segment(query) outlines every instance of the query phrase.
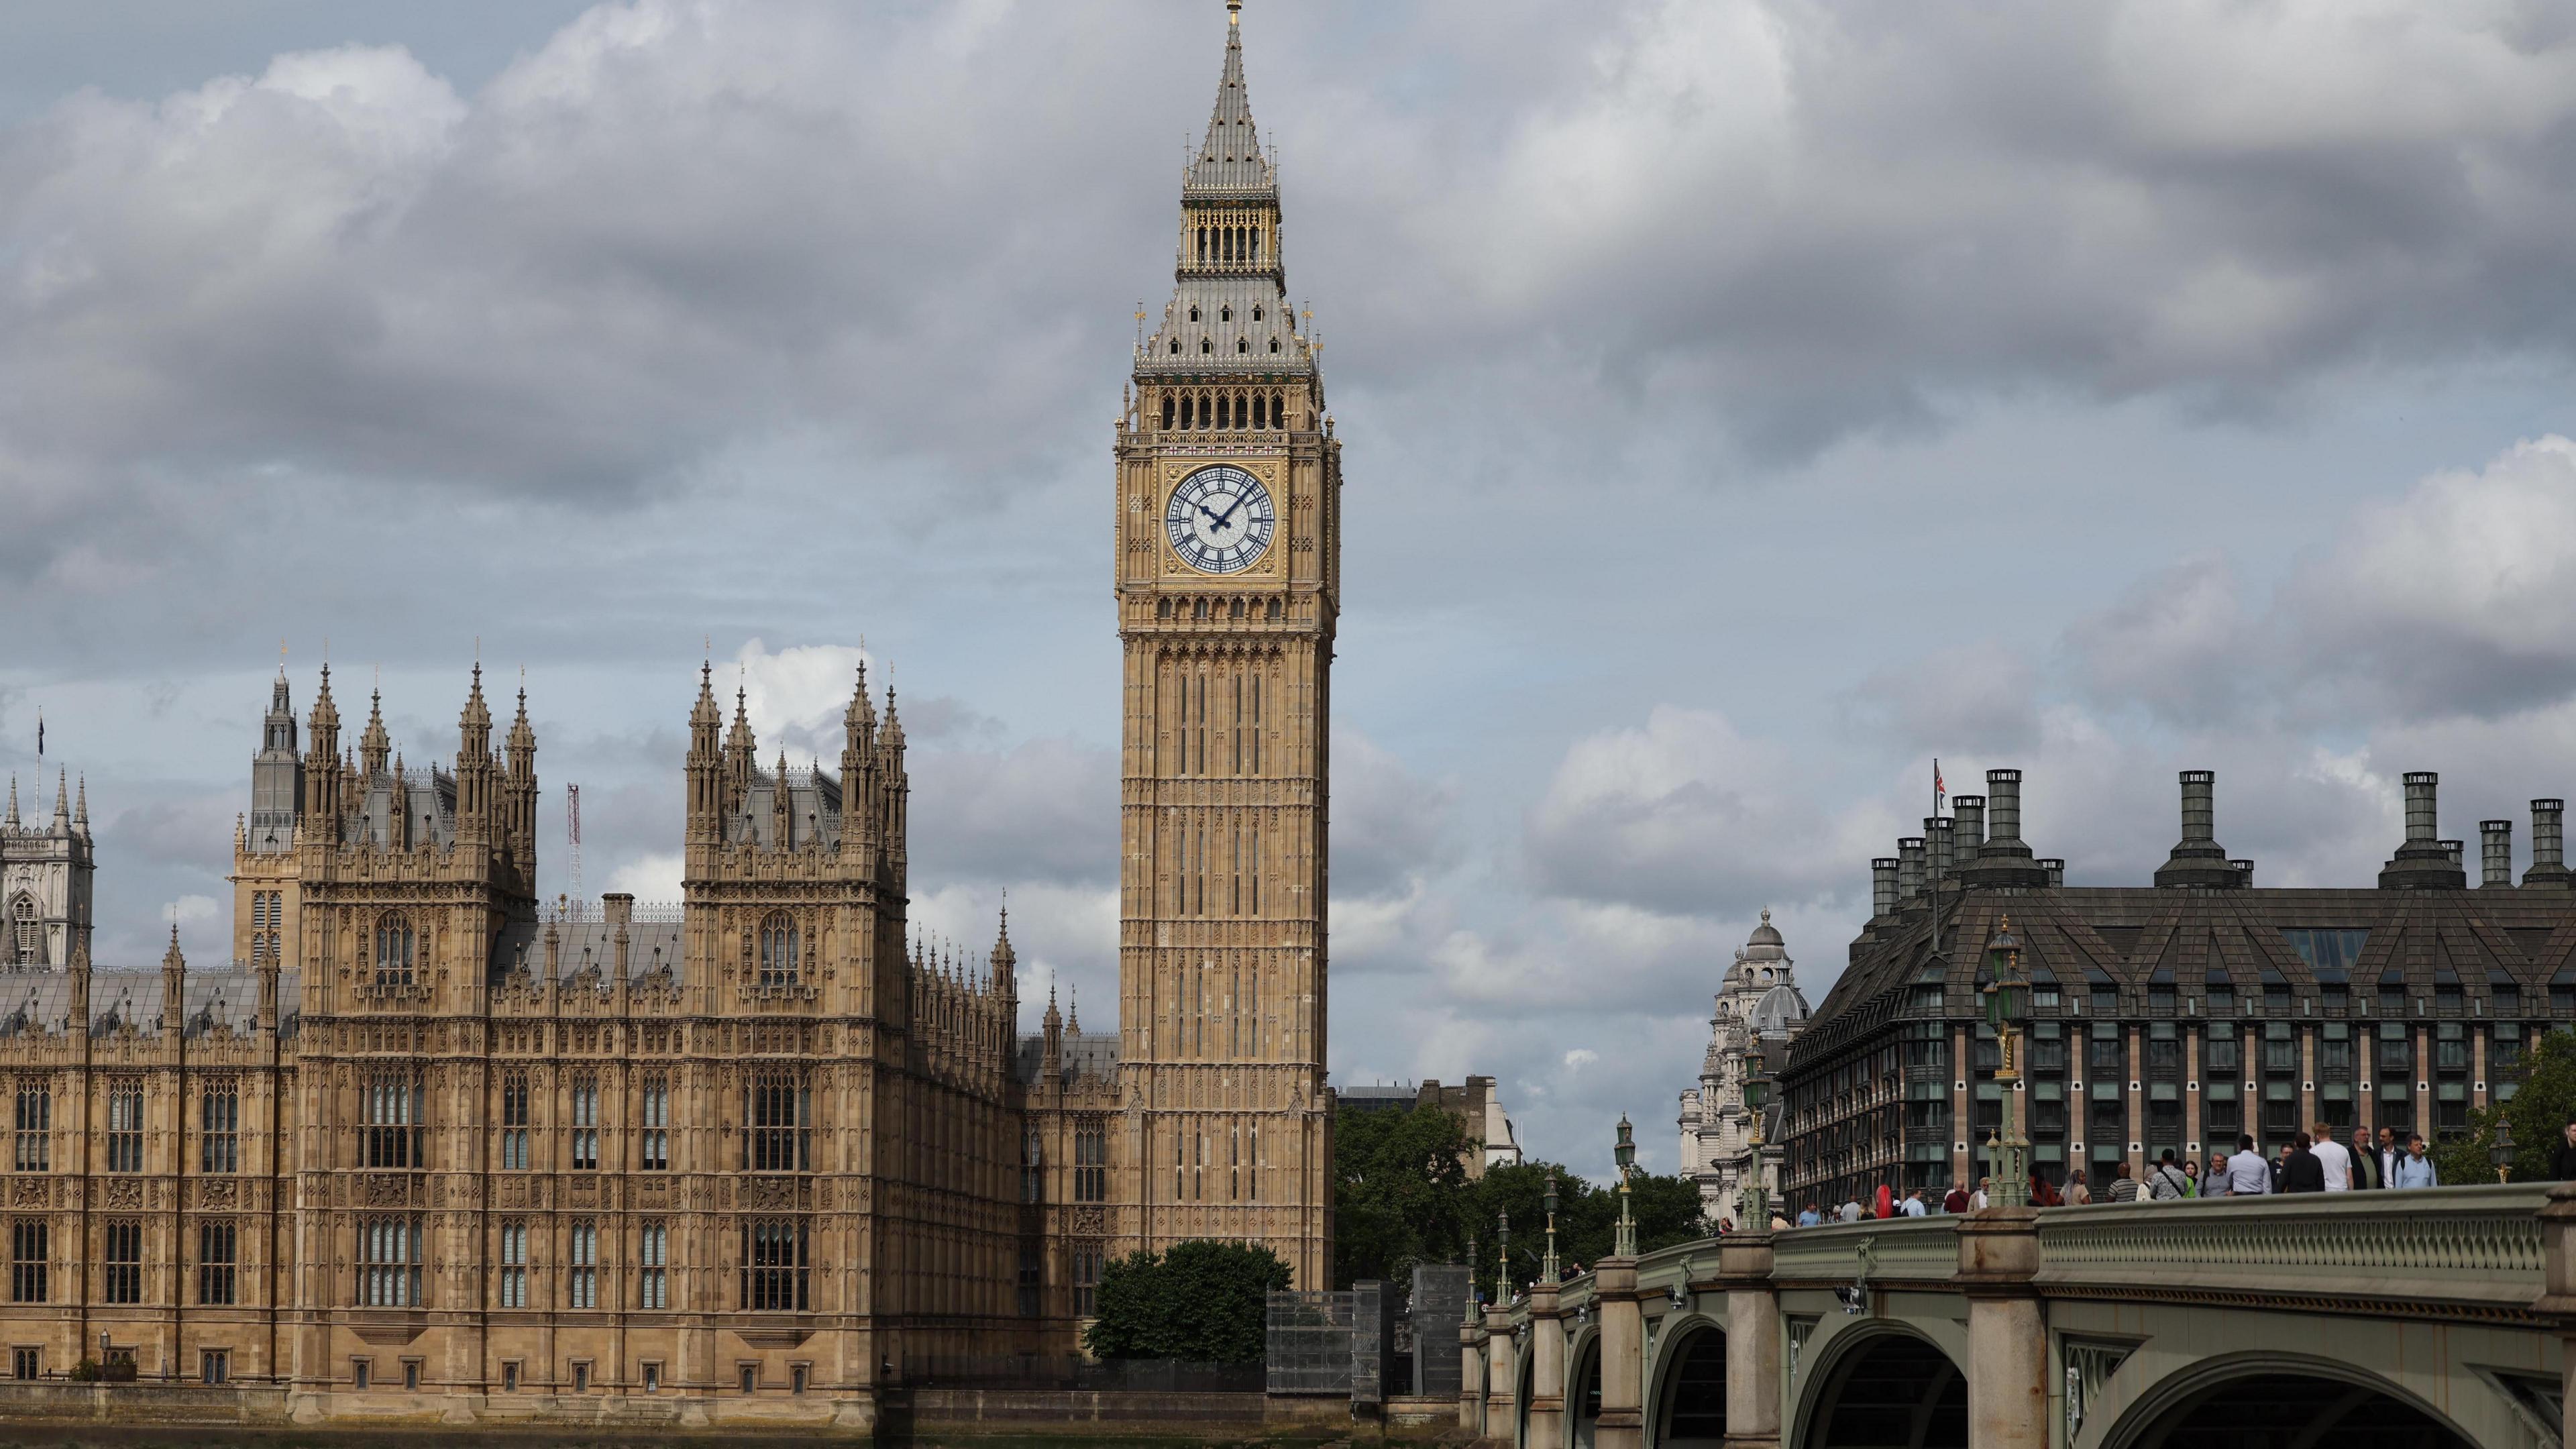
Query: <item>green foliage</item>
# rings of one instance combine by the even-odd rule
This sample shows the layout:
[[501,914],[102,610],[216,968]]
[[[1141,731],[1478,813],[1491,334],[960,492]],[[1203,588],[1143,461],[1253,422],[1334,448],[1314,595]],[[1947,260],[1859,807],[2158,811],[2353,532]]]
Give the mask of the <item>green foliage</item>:
[[1341,1113],[1334,1121],[1336,1283],[1345,1289],[1357,1280],[1382,1279],[1408,1284],[1415,1264],[1462,1261],[1469,1225],[1465,1159],[1481,1147],[1457,1114],[1436,1108]]
[[2495,1182],[2495,1170],[2490,1156],[2498,1122],[2509,1122],[2514,1149],[2511,1167],[2513,1181],[2546,1180],[2551,1150],[2562,1140],[2564,1125],[2576,1112],[2576,1032],[2560,1029],[2545,1033],[2527,1055],[2518,1092],[2510,1102],[2496,1102],[2472,1115],[2470,1136],[2431,1148],[2440,1181],[2447,1186]]
[[1263,1359],[1267,1294],[1290,1286],[1290,1268],[1268,1248],[1205,1240],[1178,1243],[1165,1253],[1140,1252],[1105,1264],[1097,1290],[1098,1317],[1086,1334],[1091,1353],[1102,1359],[1166,1359],[1197,1363],[1248,1363]]

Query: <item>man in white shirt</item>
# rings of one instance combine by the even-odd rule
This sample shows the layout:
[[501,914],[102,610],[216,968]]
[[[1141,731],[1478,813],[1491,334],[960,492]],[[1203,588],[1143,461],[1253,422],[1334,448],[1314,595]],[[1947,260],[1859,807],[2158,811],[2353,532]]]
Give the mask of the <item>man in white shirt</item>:
[[2225,1190],[2228,1195],[2266,1195],[2272,1191],[2271,1169],[2249,1135],[2240,1135],[2238,1150],[2226,1159]]
[[2311,1150],[2323,1169],[2324,1190],[2330,1193],[2351,1190],[2354,1164],[2348,1148],[2336,1140],[2331,1126],[2323,1122],[2312,1124],[2311,1133],[2312,1141]]
[[1917,1190],[1908,1194],[1901,1207],[1902,1215],[1908,1217],[1922,1217],[1926,1215],[1926,1209],[1921,1191]]
[[1971,1196],[1972,1211],[1983,1211],[1987,1209],[1990,1201],[1987,1190],[1991,1179],[1981,1177],[1975,1190]]

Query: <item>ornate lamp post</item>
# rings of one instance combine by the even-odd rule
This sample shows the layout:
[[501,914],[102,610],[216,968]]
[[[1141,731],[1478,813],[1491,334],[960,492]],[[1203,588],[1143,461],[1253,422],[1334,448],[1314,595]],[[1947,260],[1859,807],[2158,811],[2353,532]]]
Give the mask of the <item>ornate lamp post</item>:
[[1772,1079],[1767,1071],[1767,1057],[1756,1033],[1743,1063],[1742,1098],[1749,1115],[1748,1132],[1749,1159],[1740,1189],[1739,1227],[1746,1232],[1767,1230],[1770,1215],[1763,1175],[1763,1112]]
[[1635,1225],[1632,1217],[1630,1178],[1636,1155],[1632,1125],[1624,1113],[1618,1125],[1614,1155],[1619,1177],[1620,1213],[1614,1240],[1614,1255],[1632,1260],[1636,1255]]
[[2516,1147],[2511,1135],[2509,1122],[2499,1116],[2496,1136],[2490,1151],[2490,1159],[2496,1170],[2499,1183],[2509,1183],[2511,1161]]
[[1512,1297],[1509,1289],[1509,1247],[1510,1233],[1507,1209],[1498,1211],[1498,1261],[1497,1302],[1508,1304]]
[[1481,1323],[1478,1295],[1472,1280],[1474,1271],[1480,1255],[1480,1238],[1471,1232],[1467,1259],[1471,1270],[1470,1289],[1466,1308],[1468,1323]]
[[1558,1180],[1555,1171],[1551,1168],[1546,1179],[1543,1200],[1546,1217],[1546,1249],[1541,1271],[1542,1279],[1551,1284],[1560,1283],[1562,1278],[1556,1239],[1556,1215],[1559,1204]]
[[2019,1080],[2020,1024],[2028,988],[2020,964],[2021,944],[2011,931],[2008,917],[2003,917],[1987,946],[1990,975],[1984,991],[1989,1022],[1998,1037],[2000,1057],[1994,1079],[2000,1089],[2002,1115],[2000,1132],[1989,1134],[1988,1153],[1996,1182],[1988,1200],[1998,1206],[2023,1206],[2028,1202],[2028,1138],[2021,1129],[2016,1089]]

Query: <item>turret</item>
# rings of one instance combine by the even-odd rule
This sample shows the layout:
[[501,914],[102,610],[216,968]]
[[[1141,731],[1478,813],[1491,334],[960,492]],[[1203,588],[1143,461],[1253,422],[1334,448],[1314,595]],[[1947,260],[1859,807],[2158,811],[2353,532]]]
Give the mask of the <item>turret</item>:
[[490,714],[480,687],[480,662],[474,666],[468,696],[459,716],[460,745],[456,759],[456,825],[459,842],[489,843],[493,837],[494,789]]
[[389,737],[381,715],[381,692],[371,689],[369,720],[361,735],[359,745],[359,766],[362,778],[371,780],[382,775],[387,768],[390,749]]
[[841,756],[843,825],[840,846],[843,853],[856,856],[863,871],[872,868],[878,843],[876,824],[877,781],[875,763],[877,743],[876,715],[867,691],[864,660],[858,667],[853,697],[845,712],[845,745]]
[[904,763],[904,737],[893,688],[889,687],[884,729],[879,738],[879,781],[883,799],[882,853],[892,883],[900,890],[906,878],[908,777]]
[[737,710],[725,741],[723,760],[724,790],[721,813],[728,819],[745,810],[756,769],[756,738],[747,718],[747,695],[743,688],[737,687]]
[[72,835],[70,811],[68,801],[68,772],[58,770],[58,784],[57,797],[54,808],[51,832],[55,837],[67,839]]
[[73,1035],[84,1040],[90,1035],[92,970],[88,934],[85,930],[74,929],[70,945],[67,1014]]
[[516,714],[506,737],[506,773],[505,786],[507,830],[515,852],[523,862],[532,865],[535,855],[537,779],[534,768],[536,743],[526,707],[525,685],[518,690]]
[[85,773],[78,783],[71,825],[72,838],[86,842],[91,838],[86,803]]
[[1054,986],[1050,984],[1048,1004],[1042,1022],[1042,1046],[1041,1081],[1052,1085],[1061,1079],[1064,1020],[1057,1007]]
[[178,938],[178,928],[175,920],[171,925],[169,942],[161,963],[162,993],[162,1010],[164,1030],[175,1034],[182,1030],[185,1017],[185,986],[186,962]]
[[690,714],[690,747],[686,762],[687,788],[687,830],[691,840],[711,842],[721,838],[722,800],[721,770],[723,759],[718,739],[723,717],[711,688],[711,663],[702,662],[701,688]]
[[772,795],[772,842],[776,849],[790,849],[796,844],[793,814],[793,794],[789,787],[787,758],[782,748],[778,755]]
[[307,752],[303,769],[303,816],[324,832],[324,839],[336,840],[341,806],[343,764],[338,734],[339,720],[329,686],[329,668],[324,665],[308,722]]
[[1015,978],[1016,954],[1007,933],[1008,920],[1006,903],[1001,909],[996,941],[989,957],[992,990],[997,997],[1016,1003],[1016,982]]

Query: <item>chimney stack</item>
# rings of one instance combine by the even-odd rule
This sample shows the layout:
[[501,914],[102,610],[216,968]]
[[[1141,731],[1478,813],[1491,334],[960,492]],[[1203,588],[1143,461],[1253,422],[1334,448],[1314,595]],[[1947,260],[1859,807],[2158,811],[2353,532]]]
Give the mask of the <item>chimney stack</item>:
[[2480,822],[2482,853],[2482,887],[2509,887],[2513,884],[2512,869],[2512,822],[2508,819],[2489,819]]
[[2556,798],[2535,798],[2530,803],[2532,818],[2532,863],[2523,876],[2522,884],[2527,888],[2569,890],[2576,882],[2564,861],[2563,848],[2564,800]]
[[2238,876],[2240,885],[2245,888],[2252,888],[2255,863],[2251,858],[2236,858],[2228,863]]
[[1873,901],[1873,919],[1883,920],[1894,914],[1897,905],[1899,861],[1894,857],[1874,858],[1871,862]]
[[1926,880],[1936,888],[1950,884],[1954,876],[1952,848],[1953,824],[1948,818],[1936,816],[1924,818],[1926,848]]
[[2463,843],[2438,840],[2436,772],[2409,772],[2403,775],[2406,839],[2380,873],[2379,884],[2382,889],[2459,889],[2467,884],[2461,858]]
[[2181,804],[2181,838],[2169,854],[2168,861],[2155,872],[2154,884],[2161,888],[2229,889],[2242,887],[2246,881],[2214,839],[2214,770],[2186,770],[2179,773]]
[[1961,873],[1962,883],[1971,888],[2041,888],[2047,884],[2046,872],[2038,865],[2029,846],[2020,837],[2020,796],[2021,772],[2017,769],[1993,769],[1986,772],[1985,821],[1986,837],[1973,865]]
[[1952,796],[1953,824],[1951,847],[1954,869],[1964,869],[1975,862],[1981,852],[1984,841],[1985,797],[1980,795]]
[[2047,887],[2054,889],[2063,887],[2064,881],[2065,861],[2060,858],[2042,858],[2037,863],[2047,874]]
[[2464,860],[2465,856],[2465,841],[2460,839],[2446,839],[2439,842],[2450,864],[2462,872],[2462,883],[2465,884]]
[[1898,840],[1899,851],[1897,879],[1899,902],[1909,904],[1917,900],[1924,894],[1924,869],[1925,841],[1918,837],[1909,837]]

